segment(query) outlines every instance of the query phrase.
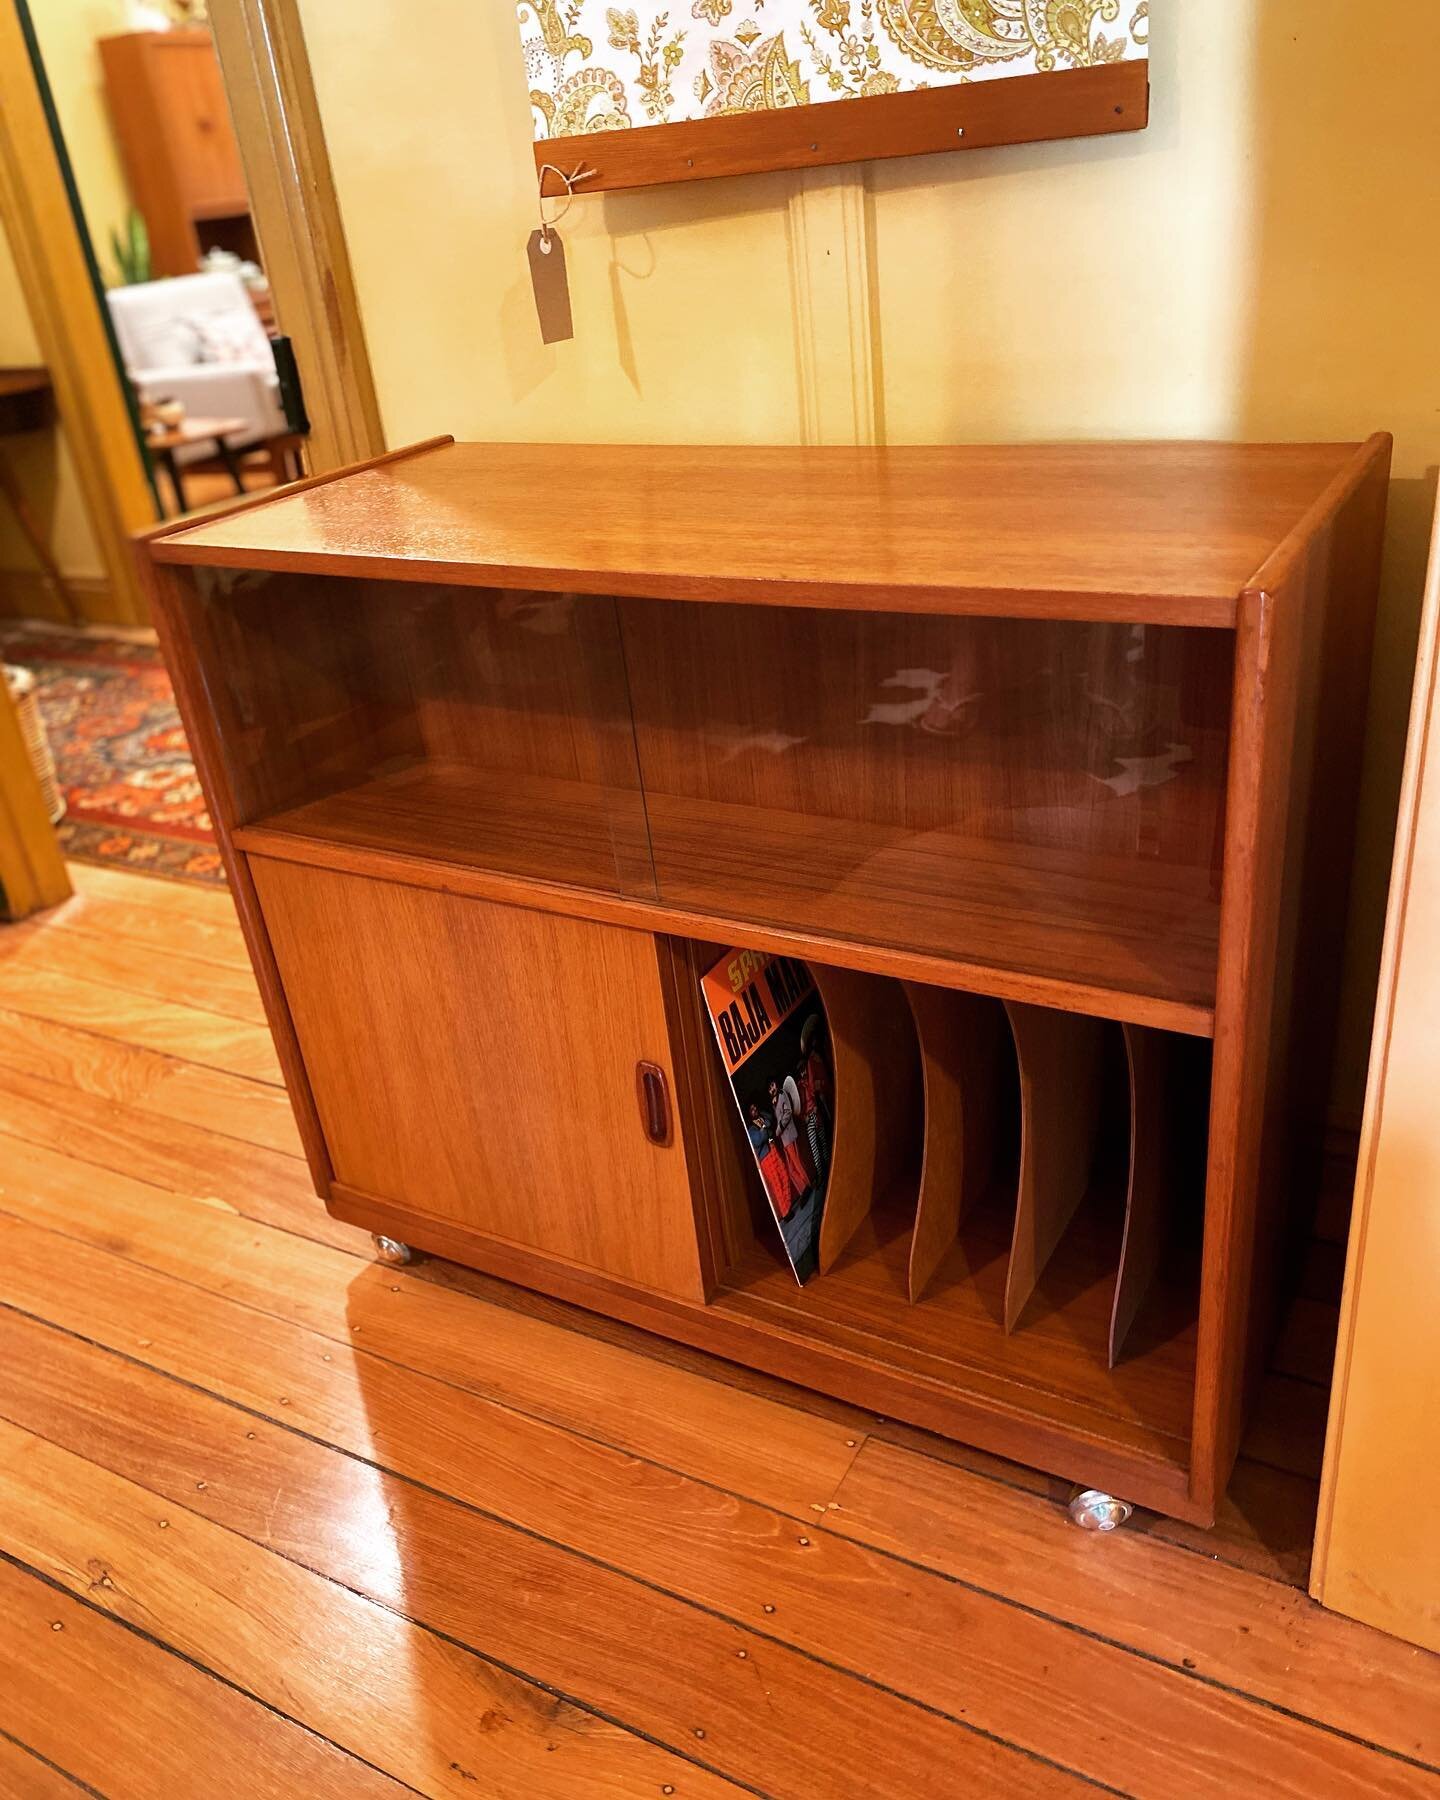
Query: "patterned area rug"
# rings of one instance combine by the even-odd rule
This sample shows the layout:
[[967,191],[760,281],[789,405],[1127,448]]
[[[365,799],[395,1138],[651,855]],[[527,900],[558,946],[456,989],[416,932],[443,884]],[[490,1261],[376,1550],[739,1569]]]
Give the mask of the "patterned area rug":
[[68,810],[58,830],[67,857],[207,885],[224,885],[225,878],[209,816],[160,652],[154,643],[7,621],[0,625],[0,658],[34,672],[40,706]]

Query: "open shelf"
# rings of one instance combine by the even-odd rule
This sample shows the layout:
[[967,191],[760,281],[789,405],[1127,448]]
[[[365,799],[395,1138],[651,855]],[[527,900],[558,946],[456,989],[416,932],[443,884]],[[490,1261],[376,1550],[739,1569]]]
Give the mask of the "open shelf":
[[[811,964],[833,1042],[833,1159],[826,1208],[840,1204],[839,1247],[801,1287],[782,1256],[739,1131],[717,1133],[722,1173],[716,1242],[723,1246],[712,1310],[761,1329],[803,1354],[841,1355],[882,1371],[895,1390],[976,1397],[1001,1416],[1054,1426],[1081,1424],[1095,1442],[1181,1474],[1188,1468],[1194,1407],[1200,1238],[1196,1146],[1204,1131],[1209,1045],[1153,1030],[1129,1045],[1113,1022],[868,976],[847,976]],[[718,1059],[705,1068],[722,1126],[733,1109]],[[700,944],[692,956],[708,967],[714,946]],[[918,1052],[923,1083],[907,1071]]]
[[515,875],[521,878],[607,892],[634,886],[653,894],[643,800],[638,790],[482,768],[456,761],[430,760],[410,764],[256,821],[255,830],[337,847],[401,854]]
[[1199,1009],[1214,1007],[1220,908],[1209,871],[980,840],[938,831],[922,833],[758,807],[649,793],[646,800],[660,898],[676,906],[710,912],[718,892],[728,895],[734,914],[779,925],[804,917],[818,934],[934,954],[941,944],[956,959],[1039,977],[1063,973],[1078,984]]
[[1052,1422],[1073,1420],[1078,1407],[1094,1433],[1181,1467],[1187,1464],[1193,1404],[1196,1335],[1194,1286],[1177,1267],[1153,1285],[1131,1329],[1125,1358],[1112,1370],[1108,1355],[1121,1196],[1098,1196],[1076,1216],[1041,1276],[1019,1331],[1005,1334],[1004,1302],[1010,1235],[1010,1198],[1000,1193],[973,1210],[916,1305],[908,1300],[913,1197],[891,1196],[862,1222],[833,1271],[800,1288],[777,1250],[755,1238],[727,1274],[712,1303],[717,1309],[844,1350],[902,1374],[958,1391],[983,1394],[993,1403]]
[[685,914],[717,939],[803,916],[808,940],[912,953],[917,965],[942,958],[964,966],[964,987],[1008,997],[1035,992],[1064,1005],[1059,989],[1075,988],[1082,1008],[1205,1036],[1212,1029],[1219,909],[1208,873],[1133,860],[897,831],[756,808],[679,799],[638,790],[432,759],[405,765],[257,819],[236,834],[243,847],[281,855],[302,840],[308,861],[350,869],[388,854],[634,900],[637,923],[670,924],[667,914]]

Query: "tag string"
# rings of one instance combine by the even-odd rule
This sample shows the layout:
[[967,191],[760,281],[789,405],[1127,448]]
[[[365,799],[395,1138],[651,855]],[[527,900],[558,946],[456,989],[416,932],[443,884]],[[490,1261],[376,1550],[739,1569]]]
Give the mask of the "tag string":
[[[548,251],[552,227],[558,224],[568,211],[579,183],[594,177],[596,171],[579,164],[569,173],[547,162],[541,165],[538,172],[539,180],[537,197],[542,245]],[[545,212],[544,178],[547,173],[552,174],[565,185],[566,193],[559,210],[552,219],[547,219]]]

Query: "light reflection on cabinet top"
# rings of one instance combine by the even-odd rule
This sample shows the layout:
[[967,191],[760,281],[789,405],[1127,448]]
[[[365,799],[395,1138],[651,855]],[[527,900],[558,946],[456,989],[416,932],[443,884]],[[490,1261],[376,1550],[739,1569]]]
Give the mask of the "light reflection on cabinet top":
[[157,561],[553,591],[850,609],[1233,625],[1241,592],[1266,583],[1389,443],[1379,436],[1366,444],[1256,445],[1186,442],[969,447],[833,448],[457,444],[443,440],[330,479],[317,480],[151,540]]

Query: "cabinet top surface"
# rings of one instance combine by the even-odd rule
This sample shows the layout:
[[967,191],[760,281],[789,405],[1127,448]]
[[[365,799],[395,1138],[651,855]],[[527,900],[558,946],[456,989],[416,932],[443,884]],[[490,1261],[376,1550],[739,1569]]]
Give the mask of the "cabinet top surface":
[[1237,445],[1201,442],[981,447],[830,448],[441,444],[352,472],[150,540],[157,561],[589,593],[901,611],[976,612],[1232,624],[1239,597],[1293,534],[1317,523],[1365,462],[1386,449],[1384,438],[1363,445]]

